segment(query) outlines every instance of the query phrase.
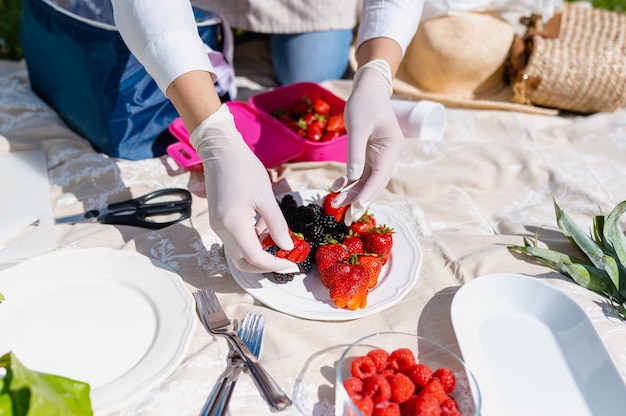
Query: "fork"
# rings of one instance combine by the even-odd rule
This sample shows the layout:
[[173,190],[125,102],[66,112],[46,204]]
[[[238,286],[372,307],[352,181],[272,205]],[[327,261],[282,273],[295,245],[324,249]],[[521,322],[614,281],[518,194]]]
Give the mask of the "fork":
[[[229,402],[237,380],[240,374],[245,368],[244,361],[236,350],[230,345],[228,357],[228,365],[218,378],[200,414],[202,416],[210,416],[223,415],[228,408]],[[255,357],[259,356],[263,333],[264,325],[264,315],[247,312],[242,322],[238,332],[239,336]]]
[[194,293],[199,314],[200,319],[206,330],[214,335],[224,336],[228,341],[235,351],[239,353],[243,360],[244,364],[250,373],[261,394],[273,411],[283,410],[292,404],[290,398],[282,391],[280,387],[266,371],[249,349],[237,335],[235,331],[232,323],[223,310],[212,288],[208,287],[199,290]]

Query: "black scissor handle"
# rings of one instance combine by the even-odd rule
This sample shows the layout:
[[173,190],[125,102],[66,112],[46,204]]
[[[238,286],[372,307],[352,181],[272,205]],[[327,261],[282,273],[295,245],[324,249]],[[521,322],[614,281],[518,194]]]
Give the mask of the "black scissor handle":
[[[191,195],[189,191],[179,188],[170,188],[168,189],[158,190],[134,199],[117,203],[110,204],[107,208],[109,212],[103,215],[99,219],[100,222],[108,224],[116,224],[137,226],[152,229],[161,229],[184,220],[191,217]],[[149,221],[150,218],[169,214],[179,214],[175,219],[167,221]],[[163,196],[178,196],[182,199],[176,200],[150,203],[150,201]]]

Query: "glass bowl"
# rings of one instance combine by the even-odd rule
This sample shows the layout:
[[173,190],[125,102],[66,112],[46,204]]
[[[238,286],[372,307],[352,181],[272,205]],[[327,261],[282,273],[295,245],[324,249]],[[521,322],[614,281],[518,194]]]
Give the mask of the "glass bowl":
[[[463,416],[480,416],[481,396],[475,377],[465,363],[453,352],[441,345],[429,339],[412,334],[397,332],[380,332],[363,337],[352,344],[343,352],[337,364],[335,386],[335,416],[365,416],[352,401],[344,385],[344,380],[352,377],[351,366],[354,359],[365,355],[373,349],[382,349],[391,354],[394,350],[408,348],[413,353],[416,363],[426,364],[433,372],[442,367],[452,370],[456,380],[456,385],[453,391],[449,394],[458,405],[458,409]],[[415,391],[419,391],[419,386]]]

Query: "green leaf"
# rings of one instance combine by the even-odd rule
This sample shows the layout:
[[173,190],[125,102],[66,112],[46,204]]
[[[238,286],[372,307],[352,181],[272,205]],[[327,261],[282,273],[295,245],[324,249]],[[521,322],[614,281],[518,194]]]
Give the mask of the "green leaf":
[[25,416],[52,416],[71,415],[76,416],[93,415],[90,397],[90,387],[87,383],[60,376],[43,373],[28,369],[17,359],[13,353],[9,352],[0,358],[0,367],[4,367],[7,373],[0,387],[0,415]]
[[607,218],[603,230],[603,236],[607,250],[612,256],[617,258],[618,262],[617,267],[619,271],[619,279],[616,286],[620,292],[626,292],[626,240],[619,221],[624,212],[626,212],[626,201],[623,201],[616,206],[611,212]]
[[528,245],[523,246],[508,246],[509,250],[529,255],[540,261],[549,267],[569,277],[582,287],[604,296],[610,296],[623,302],[622,296],[618,293],[609,276],[604,270],[599,269],[580,260],[563,253],[552,250]]
[[605,217],[602,215],[598,215],[594,217],[593,224],[593,238],[596,243],[601,247],[606,248],[604,240],[603,232],[605,221]]
[[558,205],[555,200],[554,203],[558,225],[564,235],[586,255],[594,266],[600,269],[604,269],[604,264],[602,258],[606,254],[602,248],[587,235],[581,231],[575,223],[571,219]]

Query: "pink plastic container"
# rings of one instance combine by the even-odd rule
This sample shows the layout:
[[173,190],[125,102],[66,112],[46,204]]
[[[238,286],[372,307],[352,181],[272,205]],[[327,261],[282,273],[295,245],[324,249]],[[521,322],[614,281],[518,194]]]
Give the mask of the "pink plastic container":
[[[249,101],[252,106],[270,115],[280,109],[288,109],[295,101],[304,96],[308,97],[312,100],[322,97],[331,105],[330,114],[342,113],[344,111],[345,101],[321,86],[315,83],[302,82],[288,85],[252,96]],[[327,142],[315,142],[303,139],[286,127],[281,125],[288,134],[304,142],[304,147],[301,154],[294,159],[294,161],[335,161],[345,163],[347,155],[347,135],[343,135]]]
[[[271,168],[293,159],[302,153],[303,143],[297,136],[286,134],[283,127],[270,116],[256,110],[247,103],[233,101],[226,103],[234,118],[236,127],[243,136],[244,140],[266,168]],[[189,141],[189,135],[181,119],[177,118],[169,127],[170,133],[180,141],[167,147],[167,153],[181,166],[188,169],[202,169],[201,161]]]
[[[315,99],[323,96],[331,105],[331,114],[342,113],[346,102],[316,83],[296,83],[268,91],[251,97],[248,103],[233,101],[226,103],[234,117],[236,125],[244,139],[266,168],[271,168],[286,162],[317,161],[328,161],[345,162],[347,154],[347,134],[326,142],[313,142],[299,136],[270,115],[280,108],[288,109],[294,101],[304,96]],[[169,130],[179,141],[168,146],[167,153],[182,167],[188,169],[203,169],[200,161],[189,141],[189,135],[180,117],[170,124]]]

